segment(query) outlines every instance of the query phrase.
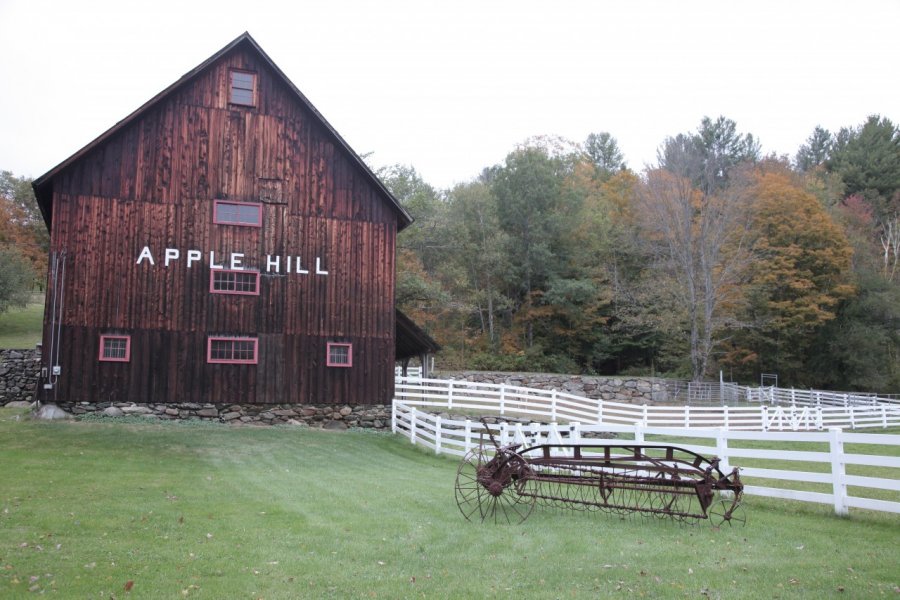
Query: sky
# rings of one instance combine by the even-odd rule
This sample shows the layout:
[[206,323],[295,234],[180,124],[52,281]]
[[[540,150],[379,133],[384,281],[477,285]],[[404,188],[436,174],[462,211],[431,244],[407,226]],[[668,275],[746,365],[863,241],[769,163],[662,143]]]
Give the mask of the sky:
[[896,0],[716,0],[558,0],[539,2],[528,0],[430,0],[158,1],[0,0],[0,170],[37,178],[80,149],[246,30],[358,154],[371,154],[370,165],[411,164],[427,182],[441,189],[474,179],[486,167],[501,164],[508,153],[531,136],[552,135],[583,143],[589,133],[607,131],[616,138],[630,168],[639,171],[656,163],[656,152],[666,137],[696,130],[704,116],[726,116],[760,140],[764,153],[793,156],[818,124],[832,131],[860,124],[872,113],[900,122],[900,34],[900,3]]

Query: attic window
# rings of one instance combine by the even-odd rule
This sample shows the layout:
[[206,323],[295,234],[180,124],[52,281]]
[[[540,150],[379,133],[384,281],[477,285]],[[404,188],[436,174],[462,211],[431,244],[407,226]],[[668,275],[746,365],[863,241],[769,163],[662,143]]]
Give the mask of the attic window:
[[256,87],[257,77],[256,73],[232,70],[230,73],[230,86],[229,103],[234,104],[248,106],[256,106]]
[[218,224],[249,226],[260,227],[262,223],[262,205],[259,203],[231,202],[222,200],[214,200],[213,223]]

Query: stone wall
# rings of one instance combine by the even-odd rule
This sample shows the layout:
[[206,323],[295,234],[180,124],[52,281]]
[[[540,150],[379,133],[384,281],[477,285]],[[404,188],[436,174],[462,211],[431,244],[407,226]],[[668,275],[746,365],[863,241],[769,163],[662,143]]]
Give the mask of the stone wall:
[[440,378],[462,380],[483,383],[503,384],[547,390],[555,390],[589,398],[623,403],[640,404],[662,403],[667,401],[666,383],[664,379],[645,377],[606,377],[554,374],[462,371],[460,372],[442,372],[436,375]]
[[162,420],[193,419],[222,422],[234,425],[297,425],[328,429],[345,429],[352,427],[379,429],[390,429],[391,406],[381,405],[349,407],[318,405],[218,405],[199,403],[155,404],[113,403],[70,403],[60,402],[59,407],[76,417],[94,414],[112,417],[137,416]]
[[40,371],[40,353],[36,350],[8,350],[0,350],[0,406],[13,402],[34,402],[35,391]]

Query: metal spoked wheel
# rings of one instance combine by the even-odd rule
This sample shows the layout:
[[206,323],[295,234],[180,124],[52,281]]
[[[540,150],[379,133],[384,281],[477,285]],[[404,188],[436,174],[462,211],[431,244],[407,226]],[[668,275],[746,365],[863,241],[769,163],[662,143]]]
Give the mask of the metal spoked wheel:
[[465,519],[486,522],[514,524],[523,522],[530,514],[534,506],[534,498],[519,494],[524,483],[518,480],[523,470],[529,468],[524,465],[510,465],[517,458],[499,455],[495,457],[487,455],[479,448],[468,452],[458,468],[455,486],[455,496],[459,508]]
[[710,508],[708,512],[711,525],[715,527],[721,527],[726,523],[730,526],[742,526],[746,524],[746,515],[740,501],[728,499],[721,499],[713,504]]

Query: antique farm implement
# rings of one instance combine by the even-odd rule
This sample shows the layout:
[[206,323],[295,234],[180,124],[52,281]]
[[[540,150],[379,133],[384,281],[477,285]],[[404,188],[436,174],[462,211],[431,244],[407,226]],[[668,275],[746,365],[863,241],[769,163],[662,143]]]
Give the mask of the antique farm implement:
[[619,514],[639,513],[691,523],[707,518],[715,525],[745,523],[745,517],[740,506],[743,488],[736,468],[726,475],[719,468],[719,461],[676,446],[632,443],[610,444],[541,444],[523,448],[520,444],[500,446],[486,424],[492,447],[485,444],[483,433],[478,447],[467,453],[458,469],[455,487],[456,500],[462,514],[469,520],[517,523],[527,518],[536,504],[567,509],[604,511]]

